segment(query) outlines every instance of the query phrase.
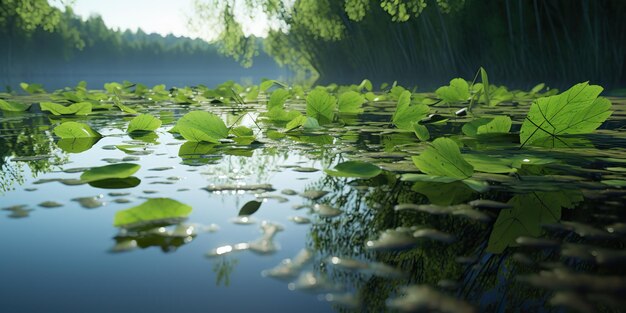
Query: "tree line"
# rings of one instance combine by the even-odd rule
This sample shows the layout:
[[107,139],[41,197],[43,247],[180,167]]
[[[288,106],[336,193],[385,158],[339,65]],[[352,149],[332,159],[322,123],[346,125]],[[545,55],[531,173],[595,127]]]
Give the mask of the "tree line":
[[496,82],[522,88],[542,80],[552,86],[563,87],[579,81],[590,81],[612,88],[626,86],[626,21],[623,17],[626,12],[626,2],[619,0],[345,0],[299,0],[293,1],[271,0],[258,0],[242,2],[235,0],[205,0],[197,7],[202,10],[216,10],[214,24],[223,25],[220,40],[225,43],[226,53],[237,56],[251,55],[248,50],[257,48],[246,45],[246,37],[241,32],[233,31],[242,27],[234,17],[244,4],[250,12],[264,11],[271,19],[279,20],[265,41],[264,49],[280,63],[319,76],[322,82],[354,82],[366,77],[378,82],[398,80],[404,83],[436,86],[446,83],[447,78],[459,75],[470,79],[481,65],[487,69]]

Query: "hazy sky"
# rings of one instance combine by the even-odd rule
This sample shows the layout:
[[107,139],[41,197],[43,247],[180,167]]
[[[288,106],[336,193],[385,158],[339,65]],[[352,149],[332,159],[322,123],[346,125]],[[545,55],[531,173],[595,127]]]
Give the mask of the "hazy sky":
[[[188,17],[194,14],[193,0],[78,0],[74,0],[73,7],[75,13],[85,18],[93,14],[100,14],[107,26],[114,29],[118,28],[122,30],[129,29],[134,31],[139,28],[148,33],[154,32],[164,35],[171,33],[178,36],[201,37],[209,40],[214,38],[215,34],[209,30],[204,30],[202,34],[196,34],[188,28]],[[267,27],[267,21],[262,17],[244,22],[244,31],[262,37]],[[54,5],[59,5],[54,1],[49,1]]]

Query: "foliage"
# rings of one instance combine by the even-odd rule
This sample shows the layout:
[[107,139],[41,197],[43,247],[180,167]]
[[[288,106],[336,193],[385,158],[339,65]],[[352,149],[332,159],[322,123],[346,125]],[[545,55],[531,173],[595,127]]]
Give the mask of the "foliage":
[[431,175],[449,177],[461,180],[471,177],[474,170],[473,166],[463,159],[458,146],[456,142],[447,138],[438,138],[433,141],[431,145],[418,156],[412,157],[414,163],[421,172]]
[[59,137],[63,139],[88,138],[100,138],[101,136],[98,132],[94,130],[88,125],[81,123],[69,121],[70,122],[65,122],[55,127],[53,131]]
[[139,131],[154,131],[160,127],[162,123],[162,121],[155,117],[149,114],[140,114],[132,119],[129,123],[127,130],[128,133]]
[[116,178],[126,178],[132,175],[140,169],[140,165],[131,163],[118,163],[99,167],[95,167],[90,169],[86,171],[81,175],[80,179],[85,182],[90,182]]
[[373,164],[365,162],[359,161],[346,161],[336,165],[333,170],[327,169],[324,170],[328,175],[340,177],[372,178],[380,174],[382,171],[379,167]]
[[31,105],[29,104],[19,103],[17,102],[7,101],[0,99],[0,110],[5,111],[17,112],[21,112],[25,111],[29,109]]
[[427,115],[430,109],[427,105],[419,104],[415,105],[411,105],[411,92],[404,90],[401,94],[398,99],[396,110],[392,117],[392,121],[394,125],[401,129],[409,130],[413,130],[413,124],[419,121]]
[[322,125],[327,124],[333,121],[337,102],[337,99],[324,90],[322,89],[315,89],[308,94],[306,100],[306,112],[308,116],[314,118]]
[[554,146],[560,142],[566,144],[561,137],[570,134],[583,134],[592,132],[600,126],[611,114],[611,103],[606,98],[598,97],[604,88],[599,86],[580,83],[559,95],[538,99],[532,104],[520,131],[520,140],[523,146],[527,144],[545,145]]
[[176,124],[176,128],[184,138],[190,141],[200,142],[203,141],[213,143],[219,143],[219,139],[227,138],[229,131],[222,119],[213,113],[201,111],[193,111],[184,115]]
[[152,198],[137,206],[124,210],[118,211],[115,216],[113,224],[114,226],[119,227],[131,228],[134,226],[160,222],[160,221],[179,218],[183,218],[187,216],[191,213],[192,209],[191,207],[175,200],[167,198]]
[[90,102],[84,102],[74,103],[68,106],[65,106],[58,104],[50,102],[41,102],[40,105],[42,111],[49,111],[55,115],[86,115],[90,114],[92,110],[92,106]]

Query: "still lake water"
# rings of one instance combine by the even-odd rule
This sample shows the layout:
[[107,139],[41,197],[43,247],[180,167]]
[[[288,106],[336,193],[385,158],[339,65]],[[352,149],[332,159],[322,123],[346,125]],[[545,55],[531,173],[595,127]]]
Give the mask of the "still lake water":
[[[2,162],[0,219],[0,312],[351,312],[414,311],[418,309],[447,312],[567,311],[568,305],[620,312],[626,287],[625,256],[625,190],[599,182],[626,180],[623,99],[613,99],[615,113],[600,131],[578,139],[576,148],[550,150],[532,149],[520,152],[516,142],[484,142],[462,137],[468,148],[488,150],[494,155],[552,158],[559,162],[529,167],[514,175],[476,175],[490,184],[490,190],[479,194],[462,184],[414,183],[399,180],[399,174],[417,172],[409,157],[424,149],[413,134],[387,128],[395,103],[368,103],[364,115],[343,117],[343,122],[310,134],[299,134],[278,139],[268,135],[273,126],[262,122],[260,130],[254,128],[258,112],[264,110],[264,103],[241,106],[206,104],[199,107],[171,104],[147,105],[142,109],[165,121],[152,137],[132,138],[124,132],[132,116],[116,112],[101,112],[84,117],[57,118],[45,113],[1,113],[0,143]],[[166,131],[189,110],[205,109],[221,116],[229,126],[237,122],[258,132],[258,143],[247,145],[225,143],[215,146],[190,147],[183,139]],[[169,228],[130,235],[112,225],[116,213],[157,197],[171,198],[194,208],[188,219],[178,225],[185,230],[193,230],[191,237]],[[84,169],[121,162],[139,163],[139,186],[123,189],[104,189],[85,184],[69,186],[53,179],[77,179]],[[68,119],[87,123],[106,136],[84,152],[58,144],[51,131],[55,124]],[[502,235],[524,238],[501,253],[486,252],[500,214],[512,214],[528,229]],[[358,159],[378,164],[386,171],[373,179],[338,178],[326,175],[323,170],[343,161]],[[265,250],[227,251],[237,243],[255,243],[264,233],[276,231]],[[445,208],[483,198],[509,204],[505,209],[483,204],[452,214]],[[431,128],[432,137],[458,132],[466,120],[459,118]],[[249,225],[235,218],[244,204],[253,200],[262,201],[261,208],[249,217]],[[497,108],[520,122],[528,106]],[[39,205],[50,200],[61,205],[50,209]],[[434,208],[414,208],[414,204],[441,204]],[[87,204],[72,200],[81,197],[95,197]],[[270,184],[247,192],[243,186]],[[544,219],[541,206],[556,216]],[[378,240],[381,235],[405,246]],[[292,101],[295,108],[303,109],[303,101]],[[311,192],[329,192],[316,198]],[[282,273],[270,271],[282,264]],[[413,231],[428,230],[417,236]],[[240,190],[225,190],[234,185]],[[546,240],[531,240],[536,235]]]

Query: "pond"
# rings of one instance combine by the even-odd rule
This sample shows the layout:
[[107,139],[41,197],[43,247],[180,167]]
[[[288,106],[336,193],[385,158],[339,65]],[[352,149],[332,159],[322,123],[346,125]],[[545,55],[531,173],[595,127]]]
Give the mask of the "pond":
[[[90,114],[53,115],[43,102],[69,103],[75,89],[24,96],[2,95],[7,100],[33,104],[27,112],[2,112],[0,119],[0,214],[0,278],[1,310],[8,312],[392,312],[432,311],[443,312],[558,312],[566,310],[617,312],[623,308],[626,289],[625,251],[626,153],[626,100],[612,97],[612,114],[595,133],[562,138],[551,147],[523,146],[518,134],[534,97],[522,97],[492,106],[476,106],[470,115],[459,113],[468,103],[438,104],[434,93],[414,94],[412,98],[431,105],[424,123],[430,138],[449,138],[473,167],[471,178],[453,179],[421,175],[413,157],[435,152],[445,141],[422,142],[414,132],[391,126],[402,98],[394,90],[374,93],[357,113],[339,113],[327,123],[308,120],[289,126],[266,117],[274,104],[269,90],[282,90],[279,85],[261,87],[260,95],[232,83],[225,88],[237,91],[230,97],[205,87],[187,89],[187,103],[174,88],[161,98],[152,90],[139,97],[136,86],[109,86],[114,92],[90,91]],[[243,133],[213,142],[193,142],[171,129],[191,111],[213,112],[229,127],[238,125]],[[478,117],[505,115],[512,119],[511,131],[481,137],[463,127]],[[56,127],[69,121],[87,124],[103,138],[60,139]],[[138,115],[132,111],[148,114],[161,120],[153,132],[127,132],[129,122]],[[276,94],[292,110],[310,115],[303,93],[294,87],[286,95]],[[342,88],[328,86],[331,95]]]

